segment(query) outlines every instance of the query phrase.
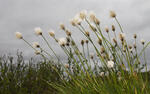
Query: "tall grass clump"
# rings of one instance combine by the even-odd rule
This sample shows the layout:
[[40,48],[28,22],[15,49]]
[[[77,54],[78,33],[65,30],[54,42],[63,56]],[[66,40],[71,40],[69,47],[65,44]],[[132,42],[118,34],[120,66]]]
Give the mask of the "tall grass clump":
[[[10,56],[5,55],[0,57],[0,94],[57,94],[57,89],[53,88],[53,87],[48,85],[45,81],[53,83],[51,82],[53,82],[61,84],[61,79],[57,72],[48,64],[53,62],[51,61],[42,61],[36,62],[38,61],[31,58],[29,61],[25,61],[24,57],[23,57],[22,53],[18,52],[17,53],[17,57],[16,61],[14,57],[9,55]],[[60,72],[58,73],[62,73],[62,71],[61,66],[57,64],[56,66],[56,64],[52,66],[54,67]]]
[[[133,43],[129,43],[127,40],[126,33],[119,22],[116,14],[114,11],[110,11],[110,17],[115,20],[116,25],[112,24],[110,29],[109,27],[103,28],[101,22],[95,14],[94,12],[88,12],[84,10],[77,14],[74,18],[70,20],[70,24],[75,28],[76,32],[71,32],[64,24],[60,24],[60,29],[67,35],[62,38],[56,38],[54,30],[50,30],[48,33],[58,45],[63,50],[66,55],[68,59],[68,63],[63,63],[59,58],[57,53],[53,49],[48,41],[49,39],[45,37],[43,33],[41,28],[35,28],[35,33],[43,39],[47,45],[51,52],[45,51],[37,41],[32,45],[23,37],[21,33],[16,32],[16,37],[22,40],[28,44],[34,50],[37,55],[41,55],[44,59],[48,61],[50,60],[54,60],[54,62],[58,62],[62,67],[63,73],[60,73],[54,66],[53,68],[51,61],[49,64],[58,74],[61,79],[61,83],[49,82],[44,80],[48,85],[56,89],[58,94],[121,94],[146,94],[150,93],[149,76],[149,72],[147,66],[148,61],[146,60],[145,49],[149,46],[150,42],[146,42],[145,40],[141,40],[141,44],[136,34],[133,35]],[[72,34],[77,32],[81,32],[84,37],[78,44],[75,39]],[[143,48],[139,48],[140,44]],[[53,56],[58,59],[56,61]],[[143,57],[144,59],[140,58]],[[118,28],[115,27],[120,27]]]

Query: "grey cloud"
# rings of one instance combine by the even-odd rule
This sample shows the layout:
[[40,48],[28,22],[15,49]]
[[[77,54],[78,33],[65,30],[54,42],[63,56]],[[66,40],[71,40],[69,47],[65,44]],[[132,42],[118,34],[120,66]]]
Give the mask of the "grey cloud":
[[[50,28],[51,28],[57,31],[56,32],[57,37],[61,37],[64,35],[62,31],[60,31],[59,26],[58,28],[59,22],[64,22],[63,23],[74,31],[76,31],[76,29],[72,28],[69,24],[69,19],[73,17],[75,14],[81,10],[85,9],[89,10],[93,10],[101,20],[103,26],[108,25],[106,24],[110,25],[114,22],[109,17],[109,10],[115,10],[117,14],[119,20],[123,26],[124,30],[131,36],[131,34],[136,33],[141,36],[140,37],[140,38],[144,38],[149,41],[150,27],[149,28],[150,22],[150,17],[149,19],[150,13],[150,1],[146,0],[147,1],[135,0],[0,0],[0,52],[3,53],[8,52],[15,53],[16,50],[19,49],[24,52],[25,55],[33,55],[33,51],[24,43],[23,42],[16,39],[14,35],[14,32],[18,31],[23,33],[24,37],[28,39],[27,40],[31,42],[40,40],[39,39],[39,37],[34,36],[34,32],[33,31],[34,27],[40,26],[44,31],[44,32],[47,38],[48,37],[47,32]],[[57,48],[57,44],[51,39],[49,39],[49,41],[52,45],[52,47],[56,50],[60,49],[57,53],[62,50],[58,47]],[[73,32],[75,39],[75,35],[78,35],[78,41],[82,37],[80,33],[79,32],[75,34],[75,32]],[[46,48],[42,40],[38,41]],[[63,53],[60,54],[63,55]]]

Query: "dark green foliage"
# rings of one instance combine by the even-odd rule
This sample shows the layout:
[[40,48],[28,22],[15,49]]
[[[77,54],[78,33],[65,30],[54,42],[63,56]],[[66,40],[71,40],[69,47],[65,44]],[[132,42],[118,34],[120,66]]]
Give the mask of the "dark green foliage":
[[[23,57],[21,53],[18,53],[17,56],[17,60],[14,60],[14,58],[10,56],[6,56],[0,57],[0,94],[56,94],[57,90],[48,85],[47,82],[61,83],[59,75],[57,73],[51,66],[53,62],[34,62],[34,61],[32,58],[29,62],[25,62]],[[59,71],[57,72],[62,73],[59,65],[52,65]]]

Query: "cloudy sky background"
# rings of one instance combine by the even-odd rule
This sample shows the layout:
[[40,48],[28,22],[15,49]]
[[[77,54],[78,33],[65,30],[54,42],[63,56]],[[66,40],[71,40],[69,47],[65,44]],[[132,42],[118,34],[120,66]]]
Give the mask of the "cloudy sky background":
[[[84,9],[88,10],[89,11],[94,11],[99,19],[101,20],[101,24],[104,28],[107,24],[107,26],[111,27],[112,22],[114,25],[115,23],[109,16],[109,12],[110,10],[114,10],[117,14],[117,16],[119,20],[123,26],[124,31],[127,33],[127,38],[131,38],[127,41],[132,42],[132,34],[137,33],[139,40],[142,38],[149,42],[150,38],[150,0],[97,0],[0,0],[0,54],[10,53],[15,54],[17,49],[18,49],[23,52],[26,57],[31,56],[29,55],[33,56],[33,50],[29,47],[22,41],[16,39],[14,33],[14,32],[18,31],[22,33],[25,39],[31,42],[38,41],[41,43],[44,48],[46,48],[46,46],[40,38],[34,35],[34,31],[33,31],[35,27],[41,27],[43,30],[44,34],[48,37],[47,35],[47,31],[52,28],[56,31],[57,37],[63,37],[64,33],[59,29],[59,23],[62,22],[73,31],[74,38],[77,38],[76,36],[78,36],[77,40],[81,39],[83,36],[74,28],[69,25],[69,19],[71,19],[75,14]],[[57,50],[57,54],[63,55],[62,51],[61,51],[56,43],[50,37],[49,41],[54,49]],[[149,48],[146,53],[150,52]],[[150,55],[146,57],[150,58]]]

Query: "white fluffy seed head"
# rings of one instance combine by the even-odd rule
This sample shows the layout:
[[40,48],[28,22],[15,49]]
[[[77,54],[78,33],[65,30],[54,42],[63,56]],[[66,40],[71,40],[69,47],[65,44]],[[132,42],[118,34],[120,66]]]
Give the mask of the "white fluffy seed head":
[[116,13],[114,11],[110,11],[110,17],[115,18],[116,17]]
[[34,30],[36,35],[42,35],[42,29],[40,27],[36,27]]
[[94,22],[96,17],[94,12],[92,11],[90,12],[89,13],[89,17],[90,21]]
[[80,25],[82,21],[82,20],[79,16],[79,14],[77,14],[77,16],[76,14],[74,18],[70,20],[70,22],[73,26]]
[[58,42],[60,46],[65,46],[67,42],[66,38],[61,38],[57,40],[59,41]]
[[15,32],[16,38],[21,39],[23,38],[21,33],[19,32]]
[[124,37],[125,39],[126,34],[125,33],[121,33],[122,37]]
[[69,64],[65,64],[65,68],[69,68]]
[[119,33],[119,37],[121,41],[124,41],[125,39],[125,33]]
[[39,55],[41,52],[37,50],[35,52],[36,55]]
[[108,34],[109,30],[108,25],[107,27],[106,25],[105,30]]
[[101,72],[100,75],[102,78],[104,76],[104,72]]
[[86,18],[87,12],[86,10],[82,10],[79,14],[80,19],[84,20]]
[[62,23],[58,24],[60,25],[60,29],[65,30],[65,25]]
[[91,60],[92,59],[94,58],[94,54],[92,52],[90,55]]
[[137,38],[137,34],[134,34],[133,37],[135,40]]
[[39,48],[40,46],[38,42],[33,42],[33,47],[35,48]]
[[144,45],[145,44],[145,40],[143,39],[141,39],[141,43]]
[[77,16],[76,14],[74,18],[75,20],[77,25],[80,25],[82,21],[82,18],[81,20],[79,14],[77,14]]
[[114,66],[114,62],[112,61],[108,61],[107,64],[108,69],[109,68],[113,68]]
[[70,22],[72,26],[76,26],[76,22],[75,19],[70,19]]
[[50,28],[49,32],[48,32],[51,37],[55,37],[55,31],[51,29]]
[[91,22],[93,22],[98,25],[100,24],[100,20],[96,17],[95,13],[91,11],[89,14],[89,18]]

